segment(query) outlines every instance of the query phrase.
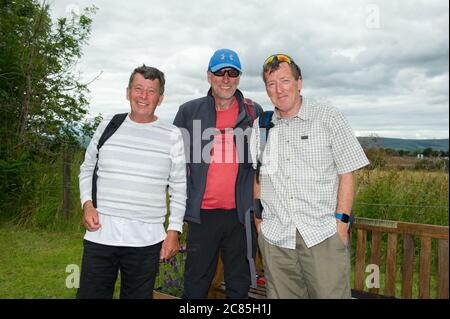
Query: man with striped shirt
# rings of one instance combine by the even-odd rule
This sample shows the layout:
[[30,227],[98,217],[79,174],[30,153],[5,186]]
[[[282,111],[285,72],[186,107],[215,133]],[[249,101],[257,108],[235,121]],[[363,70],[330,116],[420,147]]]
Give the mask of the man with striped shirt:
[[[131,75],[125,94],[131,106],[131,111],[117,130],[98,151],[97,147],[100,137],[111,119],[106,119],[98,127],[86,151],[85,160],[81,166],[79,175],[81,204],[84,212],[83,223],[87,230],[84,239],[84,249],[80,282],[77,298],[112,298],[118,273],[120,270],[121,281],[120,298],[151,299],[154,284],[160,260],[167,260],[179,251],[179,235],[182,231],[186,197],[186,177],[184,147],[181,132],[174,125],[164,122],[155,115],[155,110],[163,100],[165,80],[163,73],[157,69],[143,65],[135,69]],[[97,207],[94,207],[92,192],[92,177],[98,159],[97,200]],[[167,186],[170,194],[170,213],[167,234],[163,226],[167,209],[166,198]]]
[[[258,241],[263,257],[265,276],[267,280],[267,294],[269,298],[350,298],[350,257],[348,243],[348,227],[355,190],[354,171],[369,163],[348,122],[337,109],[316,102],[301,95],[302,81],[300,68],[289,56],[282,54],[269,56],[263,66],[263,78],[267,93],[275,107],[267,141],[260,140],[260,127],[255,124],[251,138],[251,152],[255,169],[257,160],[261,162],[260,175],[260,197],[263,208],[262,220],[256,219],[259,234]],[[265,148],[260,147],[265,141]]]

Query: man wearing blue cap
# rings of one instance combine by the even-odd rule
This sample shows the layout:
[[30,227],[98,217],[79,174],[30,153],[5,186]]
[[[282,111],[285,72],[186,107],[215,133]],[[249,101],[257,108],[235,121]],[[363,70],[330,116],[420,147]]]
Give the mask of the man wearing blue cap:
[[186,150],[188,197],[186,205],[185,220],[188,224],[187,245],[187,255],[184,279],[184,299],[202,299],[207,297],[209,287],[214,276],[220,252],[224,267],[224,276],[227,297],[235,299],[247,298],[253,269],[250,211],[252,206],[252,188],[254,175],[249,154],[248,139],[254,121],[262,112],[261,106],[244,97],[238,87],[242,70],[239,58],[236,52],[228,49],[220,49],[215,52],[210,60],[207,72],[207,77],[210,87],[207,96],[193,100],[181,105],[174,121],[175,125],[183,129]]

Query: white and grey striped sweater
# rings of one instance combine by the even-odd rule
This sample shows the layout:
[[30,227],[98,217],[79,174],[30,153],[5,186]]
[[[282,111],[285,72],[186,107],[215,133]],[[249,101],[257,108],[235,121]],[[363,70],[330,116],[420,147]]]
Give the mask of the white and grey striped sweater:
[[[159,119],[153,122],[144,124],[133,122],[128,116],[120,127],[103,145],[99,153],[97,189],[97,208],[98,212],[106,215],[117,216],[141,221],[149,223],[164,223],[167,208],[165,189],[169,185],[170,203],[170,212],[168,230],[174,230],[181,231],[185,209],[186,199],[186,173],[184,149],[182,135],[178,128]],[[80,168],[79,180],[81,204],[91,199],[93,169],[97,160],[97,144],[100,137],[111,118],[101,121],[86,151],[85,160]]]

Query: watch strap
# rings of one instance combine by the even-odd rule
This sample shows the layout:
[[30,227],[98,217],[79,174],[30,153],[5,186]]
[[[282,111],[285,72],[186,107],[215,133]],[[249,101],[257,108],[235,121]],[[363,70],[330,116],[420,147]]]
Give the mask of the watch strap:
[[337,219],[345,223],[348,223],[350,219],[350,215],[343,213],[335,213],[335,215],[336,219]]

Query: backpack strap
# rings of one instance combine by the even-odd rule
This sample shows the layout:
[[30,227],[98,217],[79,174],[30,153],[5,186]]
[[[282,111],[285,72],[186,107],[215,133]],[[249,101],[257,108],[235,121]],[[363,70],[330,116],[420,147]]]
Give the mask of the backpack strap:
[[106,127],[101,136],[97,145],[97,159],[93,174],[92,183],[92,202],[94,207],[97,208],[97,185],[98,173],[97,175],[98,167],[98,161],[99,153],[100,149],[103,145],[117,130],[124,121],[128,114],[129,113],[121,113],[113,116],[113,117]]
[[259,183],[259,180],[260,168],[262,164],[262,160],[261,159],[263,154],[270,129],[273,127],[272,118],[274,111],[264,111],[259,118],[258,123],[259,123],[260,143],[260,155],[257,162],[256,177],[257,182]]
[[252,128],[254,119],[254,114],[253,110],[254,106],[255,105],[253,100],[246,98],[244,98],[244,103],[246,107],[247,120],[248,120],[250,128],[251,126]]
[[[97,147],[98,152],[103,145],[117,130],[124,121],[128,114],[129,113],[121,113],[119,114],[115,114],[111,120],[106,127],[100,138]],[[98,153],[97,156],[98,158]]]
[[[266,144],[268,137],[269,131],[274,125],[272,122],[273,111],[264,111],[260,116],[258,120],[260,137],[260,155],[257,159],[257,166],[255,174],[256,174],[256,180],[259,185],[260,182],[260,170],[262,163],[262,157]],[[257,218],[261,219],[262,217],[263,206],[262,205],[260,199],[255,199],[253,205],[254,213]]]

